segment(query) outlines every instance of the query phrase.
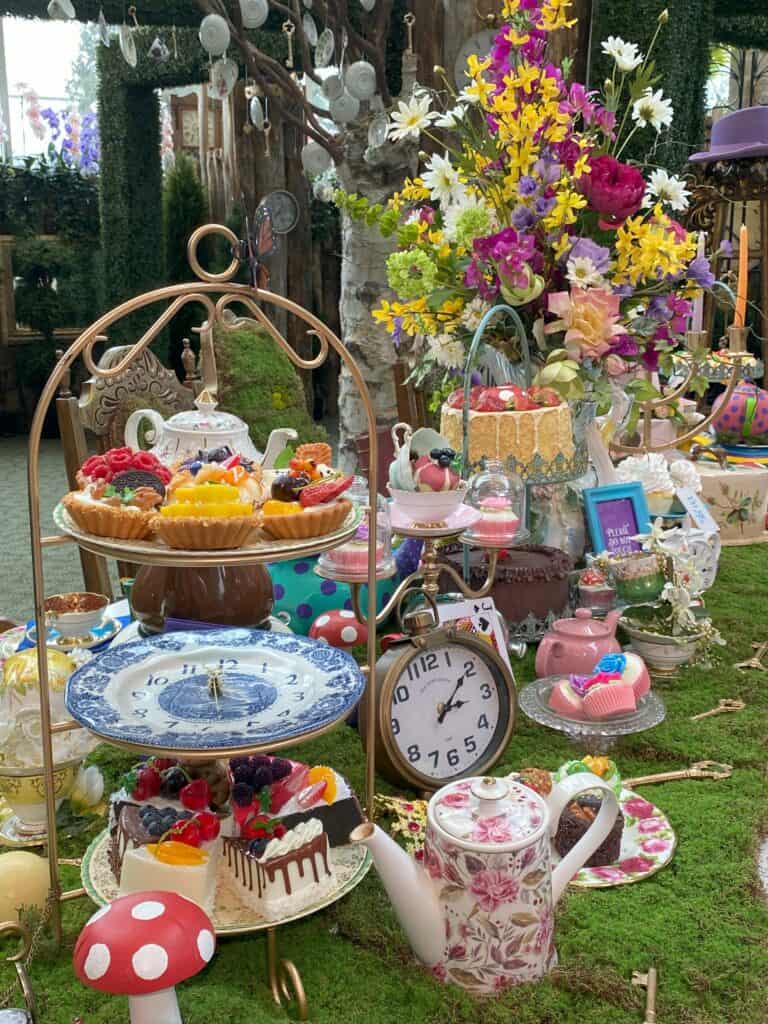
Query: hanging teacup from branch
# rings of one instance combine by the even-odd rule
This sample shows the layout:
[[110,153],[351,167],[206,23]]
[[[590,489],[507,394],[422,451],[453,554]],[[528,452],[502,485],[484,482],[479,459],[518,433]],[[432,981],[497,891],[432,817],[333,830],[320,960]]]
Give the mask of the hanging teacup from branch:
[[359,101],[346,90],[338,99],[332,100],[329,104],[329,114],[333,121],[340,124],[347,123],[355,119],[359,113],[360,105]]
[[324,95],[328,100],[335,100],[341,97],[344,92],[344,80],[341,74],[337,73],[332,73],[323,79],[321,88]]
[[390,124],[389,119],[386,113],[379,113],[371,120],[368,130],[368,143],[371,148],[378,148],[384,145],[387,141]]
[[100,9],[98,20],[98,28],[100,41],[105,47],[109,48],[110,44],[110,38],[108,26],[103,10],[104,9]]
[[215,14],[209,14],[202,20],[199,31],[199,39],[203,48],[213,57],[221,56],[228,48],[230,41],[230,31],[227,22],[222,16]]
[[315,66],[320,68],[328,66],[333,58],[335,47],[335,41],[333,32],[330,28],[326,28],[320,33],[315,51]]
[[376,0],[360,0],[360,4],[363,9],[367,12],[371,12],[375,6]]
[[309,141],[303,147],[300,155],[302,166],[306,174],[310,176],[315,176],[321,174],[331,166],[331,157],[327,150],[316,141]]
[[262,26],[266,21],[269,15],[269,6],[267,0],[240,0],[240,8],[243,25],[245,29],[256,29]]
[[[137,52],[132,28],[129,28],[127,24],[123,23],[119,29],[119,44],[122,55],[128,64],[134,69],[137,64]],[[134,21],[134,28],[138,28],[138,23],[136,15],[136,8],[132,6],[128,8],[128,14]]]
[[377,85],[375,67],[365,60],[359,60],[350,65],[345,74],[345,82],[347,90],[352,96],[361,101],[369,100],[375,94]]
[[237,63],[229,58],[221,58],[212,65],[210,79],[213,90],[217,98],[223,100],[232,92],[239,76],[239,69]]
[[156,36],[148,51],[148,56],[152,59],[159,63],[167,62],[170,57],[170,50],[162,39],[158,36]]
[[307,13],[303,14],[302,23],[303,30],[307,41],[311,47],[316,47],[318,40],[318,33],[316,24],[311,14]]
[[255,128],[263,131],[265,119],[264,110],[259,96],[253,95],[250,100],[249,107],[249,117],[250,121]]
[[77,15],[71,0],[50,0],[47,7],[47,11],[51,19],[66,21],[74,20]]

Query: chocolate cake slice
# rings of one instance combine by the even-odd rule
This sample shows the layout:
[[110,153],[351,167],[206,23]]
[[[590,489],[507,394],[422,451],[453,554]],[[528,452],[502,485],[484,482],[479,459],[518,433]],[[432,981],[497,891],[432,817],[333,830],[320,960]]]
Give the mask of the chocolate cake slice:
[[303,812],[291,813],[287,815],[278,815],[283,824],[289,829],[293,829],[297,824],[313,819],[318,819],[321,823],[332,848],[345,845],[349,842],[350,833],[365,820],[362,810],[356,796],[352,795],[337,800],[331,804],[321,803]]
[[[591,825],[600,809],[602,797],[583,794],[568,804],[562,813],[554,839],[554,846],[560,856],[564,857],[582,837]],[[608,836],[584,865],[586,867],[602,867],[614,864],[619,861],[622,834],[624,827],[624,817],[620,811]]]

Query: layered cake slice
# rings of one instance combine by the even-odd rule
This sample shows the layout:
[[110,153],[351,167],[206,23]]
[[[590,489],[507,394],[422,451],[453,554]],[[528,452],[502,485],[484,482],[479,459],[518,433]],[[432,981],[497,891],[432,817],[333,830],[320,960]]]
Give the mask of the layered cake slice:
[[281,919],[296,914],[309,905],[315,903],[332,890],[336,881],[329,850],[328,838],[320,821],[316,818],[299,823],[278,838],[253,840],[229,838],[224,839],[224,870],[244,903],[267,920]]

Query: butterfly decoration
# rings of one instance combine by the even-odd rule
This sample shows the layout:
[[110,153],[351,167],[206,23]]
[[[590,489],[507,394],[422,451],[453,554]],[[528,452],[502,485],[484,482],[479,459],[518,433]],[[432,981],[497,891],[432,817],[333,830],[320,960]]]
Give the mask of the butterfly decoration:
[[251,224],[246,213],[245,218],[246,238],[239,243],[238,259],[243,263],[247,263],[249,270],[249,278],[251,286],[264,291],[269,287],[270,273],[265,262],[277,253],[279,246],[278,237],[273,228],[272,216],[268,206],[262,203],[257,207]]

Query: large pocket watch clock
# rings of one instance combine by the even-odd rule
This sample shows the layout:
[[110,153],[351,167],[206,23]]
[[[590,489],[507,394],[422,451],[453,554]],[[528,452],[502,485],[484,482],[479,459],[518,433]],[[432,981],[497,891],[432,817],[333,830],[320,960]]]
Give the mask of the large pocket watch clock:
[[[457,778],[487,774],[502,757],[514,727],[516,707],[515,681],[506,663],[489,643],[449,626],[439,626],[435,605],[432,609],[423,606],[401,617],[403,639],[392,643],[377,662],[375,679],[362,700],[376,700],[376,765],[383,775],[393,782],[428,790],[436,789]],[[360,720],[365,721],[365,711],[362,707]]]

